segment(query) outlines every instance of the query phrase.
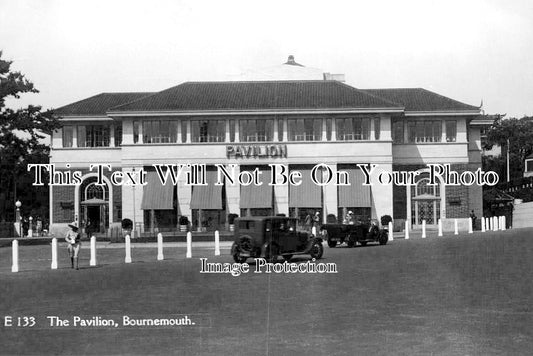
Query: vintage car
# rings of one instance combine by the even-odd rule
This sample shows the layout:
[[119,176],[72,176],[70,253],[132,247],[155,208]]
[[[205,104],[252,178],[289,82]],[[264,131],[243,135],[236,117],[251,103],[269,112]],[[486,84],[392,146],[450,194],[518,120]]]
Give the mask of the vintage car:
[[293,255],[308,254],[313,258],[318,259],[322,258],[323,250],[322,239],[313,235],[306,231],[297,231],[297,219],[280,216],[265,216],[263,217],[245,217],[235,219],[235,240],[231,249],[231,254],[236,262],[243,263],[249,258],[263,257],[270,262],[276,262],[279,256],[283,257],[287,261],[291,259]]
[[358,243],[364,247],[369,242],[377,242],[381,245],[385,245],[388,241],[388,230],[384,228],[380,228],[377,221],[370,221],[372,222],[364,223],[360,222],[355,224],[325,224],[321,226],[319,234],[323,239],[327,241],[329,247],[331,248],[335,247],[339,244],[346,243],[349,248],[353,247]]

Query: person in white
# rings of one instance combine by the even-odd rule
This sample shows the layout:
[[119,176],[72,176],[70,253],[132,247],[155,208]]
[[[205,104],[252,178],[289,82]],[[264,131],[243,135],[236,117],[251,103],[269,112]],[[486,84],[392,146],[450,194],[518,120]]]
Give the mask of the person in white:
[[68,244],[68,249],[69,255],[71,259],[71,268],[75,267],[78,271],[79,267],[78,260],[79,256],[79,252],[81,248],[81,236],[78,231],[78,222],[74,222],[68,225],[70,230],[66,235],[65,240]]

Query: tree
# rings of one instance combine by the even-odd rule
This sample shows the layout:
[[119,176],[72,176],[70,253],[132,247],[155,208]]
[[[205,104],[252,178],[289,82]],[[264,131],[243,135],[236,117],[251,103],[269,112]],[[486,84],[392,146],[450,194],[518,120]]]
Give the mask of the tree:
[[507,173],[506,163],[507,157],[507,148],[509,148],[510,174],[511,179],[523,177],[525,158],[533,152],[533,117],[524,117],[520,119],[513,118],[507,119],[499,118],[488,131],[485,148],[489,149],[498,144],[502,150],[502,154],[500,157],[485,159],[484,168],[489,168],[500,174],[500,180],[505,182]]
[[[41,107],[30,105],[24,108],[16,109],[7,108],[4,101],[8,98],[19,98],[22,93],[38,93],[38,91],[30,81],[20,72],[11,70],[12,61],[4,60],[0,50],[0,221],[14,220],[14,204],[17,199],[23,201],[23,198],[36,194],[37,187],[31,187],[32,175],[27,170],[27,164],[34,163],[48,163],[49,146],[45,141],[46,136],[51,134],[55,129],[60,127],[58,120],[52,116],[52,111],[41,112]],[[32,203],[33,199],[28,199],[24,204],[28,212],[35,208]],[[39,191],[39,195],[44,193]]]

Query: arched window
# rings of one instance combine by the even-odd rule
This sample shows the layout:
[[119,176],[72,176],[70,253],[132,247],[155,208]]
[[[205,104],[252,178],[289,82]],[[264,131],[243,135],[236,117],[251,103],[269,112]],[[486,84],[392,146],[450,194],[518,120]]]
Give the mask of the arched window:
[[88,184],[85,190],[85,200],[93,199],[97,199],[106,200],[106,191],[105,186],[99,185],[98,186],[95,182]]

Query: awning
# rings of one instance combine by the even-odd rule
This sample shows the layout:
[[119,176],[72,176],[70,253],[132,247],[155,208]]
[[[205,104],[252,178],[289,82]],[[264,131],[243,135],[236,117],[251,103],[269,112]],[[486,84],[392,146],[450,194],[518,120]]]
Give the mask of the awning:
[[302,169],[296,169],[302,173],[302,184],[297,186],[289,185],[289,207],[300,208],[300,207],[311,208],[322,208],[322,187],[314,183],[311,179],[311,169],[304,168]]
[[[259,186],[252,184],[247,186],[241,185],[240,194],[240,208],[246,209],[247,208],[272,208],[273,204],[273,187],[268,184],[270,181],[270,170],[266,169],[260,169],[261,175],[260,173],[259,179],[263,184]],[[253,171],[256,167],[245,167],[241,166],[241,171]]]
[[198,185],[193,186],[190,208],[193,209],[213,209],[220,210],[223,208],[222,199],[222,193],[223,185],[218,185],[220,186],[215,185],[217,178],[217,170],[206,170],[206,181],[207,185],[204,186]]
[[150,172],[146,172],[146,180],[147,184],[143,187],[143,196],[141,205],[141,209],[146,210],[173,210],[174,188],[171,179],[167,180],[165,185],[162,184],[156,172]]
[[372,207],[371,196],[371,186],[366,186],[362,184],[365,181],[363,172],[358,168],[352,168],[348,169],[341,169],[349,173],[350,185],[338,187],[338,206],[341,207]]

